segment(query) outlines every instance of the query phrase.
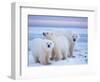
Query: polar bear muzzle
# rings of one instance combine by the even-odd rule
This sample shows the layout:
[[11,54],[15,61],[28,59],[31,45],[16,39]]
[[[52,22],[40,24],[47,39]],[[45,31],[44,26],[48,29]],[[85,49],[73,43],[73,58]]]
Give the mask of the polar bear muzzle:
[[43,32],[43,36],[49,35],[48,34],[48,32]]
[[43,31],[43,35],[46,36],[46,35]]
[[53,43],[47,43],[47,48],[51,48],[52,44]]
[[76,38],[73,38],[74,43],[76,40]]
[[48,44],[48,48],[50,48],[50,44]]

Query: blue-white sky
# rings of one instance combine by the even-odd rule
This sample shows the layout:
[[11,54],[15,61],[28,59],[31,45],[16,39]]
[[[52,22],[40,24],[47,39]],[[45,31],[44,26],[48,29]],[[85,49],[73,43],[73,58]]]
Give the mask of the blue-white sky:
[[88,18],[86,17],[77,17],[63,16],[45,16],[41,15],[43,16],[39,15],[29,15],[28,18],[28,26],[31,27],[75,27],[73,28],[77,27],[81,28],[79,27],[86,28],[88,27]]

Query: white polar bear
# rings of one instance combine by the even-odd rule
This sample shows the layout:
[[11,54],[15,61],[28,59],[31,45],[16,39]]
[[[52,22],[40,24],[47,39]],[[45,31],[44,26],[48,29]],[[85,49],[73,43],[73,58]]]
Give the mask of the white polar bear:
[[33,39],[32,44],[32,52],[34,59],[35,62],[41,62],[39,63],[44,65],[49,64],[49,59],[51,55],[52,50],[54,46],[54,43],[50,40],[37,38],[35,39]]
[[52,40],[54,43],[54,47],[52,55],[52,59],[59,60],[63,59],[67,59],[67,58],[69,54],[69,45],[70,47],[69,43],[70,44],[68,39],[64,36],[63,35],[57,36],[55,32],[43,32],[43,36],[47,39]]
[[66,38],[68,38],[70,43],[70,50],[69,48],[70,53],[68,57],[75,57],[73,53],[74,51],[75,44],[79,37],[79,35],[75,32],[70,31],[66,31],[65,34]]
[[69,41],[69,53],[68,57],[75,57],[73,54],[75,44],[79,37],[79,35],[74,31],[68,30],[65,30],[61,31],[55,31],[56,36],[65,36]]

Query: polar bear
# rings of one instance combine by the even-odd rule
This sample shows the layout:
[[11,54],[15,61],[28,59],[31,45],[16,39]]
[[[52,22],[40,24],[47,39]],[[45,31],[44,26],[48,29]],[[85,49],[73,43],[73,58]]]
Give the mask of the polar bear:
[[34,39],[33,38],[32,45],[32,53],[34,58],[34,62],[37,62],[35,63],[40,62],[40,64],[46,65],[47,64],[51,64],[49,62],[50,56],[51,58],[51,53],[54,46],[54,43],[50,40],[38,38]]
[[70,53],[68,57],[75,57],[73,53],[76,41],[78,40],[79,36],[77,33],[70,31],[68,33],[68,30],[65,34],[66,38],[68,38],[70,42],[70,50],[69,48]]
[[69,54],[69,45],[70,47],[69,43],[70,44],[68,39],[64,36],[63,35],[59,36],[57,36],[55,32],[43,32],[43,36],[47,39],[52,40],[54,43],[54,47],[52,57],[52,59],[59,60],[63,59],[67,59],[67,58]]
[[73,54],[75,44],[79,37],[78,33],[74,32],[76,31],[66,30],[62,30],[64,31],[55,31],[57,37],[58,36],[62,36],[62,35],[66,37],[68,39],[69,43],[69,53],[68,57],[75,57]]

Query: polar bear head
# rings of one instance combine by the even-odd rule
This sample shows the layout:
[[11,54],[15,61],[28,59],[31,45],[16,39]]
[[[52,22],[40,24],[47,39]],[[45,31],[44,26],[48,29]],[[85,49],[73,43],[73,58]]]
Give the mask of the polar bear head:
[[54,48],[54,44],[53,41],[46,39],[44,39],[45,45],[46,43],[45,47],[46,49],[44,50],[49,51],[50,51]]
[[43,36],[47,39],[51,40],[56,36],[54,32],[43,32]]
[[71,41],[74,43],[78,40],[79,36],[79,34],[74,31],[66,31],[62,33],[62,34],[66,37]]
[[78,34],[74,33],[72,35],[73,42],[76,42],[79,37]]

